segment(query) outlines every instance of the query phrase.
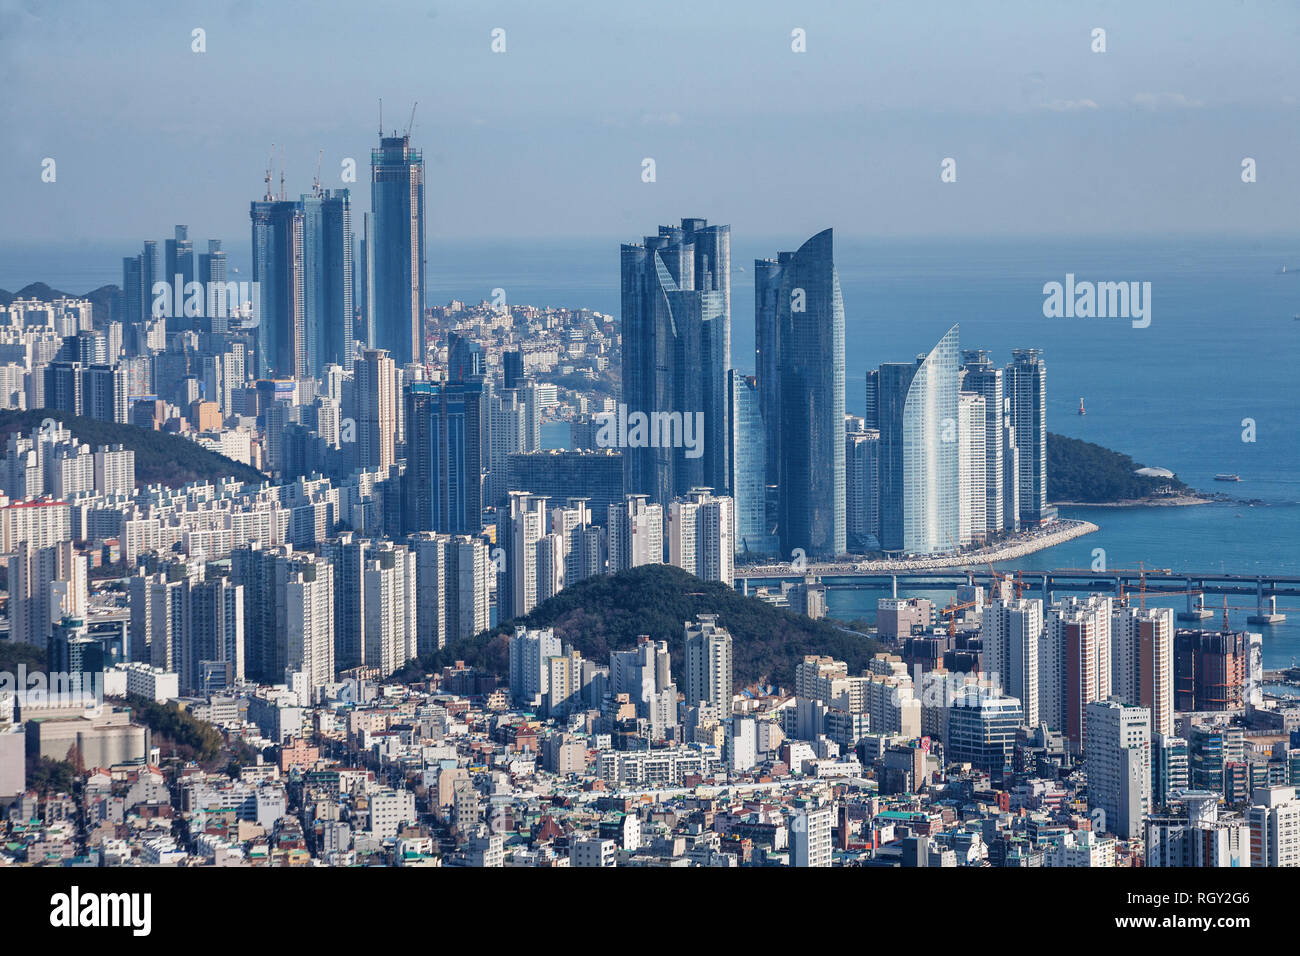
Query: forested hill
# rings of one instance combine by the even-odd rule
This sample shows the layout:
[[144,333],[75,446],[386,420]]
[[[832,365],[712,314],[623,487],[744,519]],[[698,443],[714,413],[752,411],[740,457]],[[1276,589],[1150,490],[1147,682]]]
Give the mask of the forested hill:
[[1146,498],[1154,495],[1156,489],[1167,486],[1180,493],[1191,493],[1192,489],[1176,478],[1159,478],[1136,475],[1136,470],[1145,466],[1134,462],[1130,456],[1081,440],[1050,433],[1047,437],[1047,497],[1049,502],[1078,502],[1103,503]]
[[588,659],[606,665],[610,651],[632,648],[641,634],[669,642],[674,678],[680,684],[684,678],[684,623],[711,612],[732,635],[735,687],[759,684],[792,688],[795,666],[808,654],[828,655],[847,662],[851,674],[860,673],[874,654],[883,649],[876,641],[848,633],[823,620],[818,622],[743,594],[718,582],[707,582],[669,565],[649,565],[610,575],[591,577],[570,586],[523,617],[421,659],[393,679],[431,672],[457,660],[488,669],[502,678],[509,676],[508,637],[517,625],[554,628],[554,633]]

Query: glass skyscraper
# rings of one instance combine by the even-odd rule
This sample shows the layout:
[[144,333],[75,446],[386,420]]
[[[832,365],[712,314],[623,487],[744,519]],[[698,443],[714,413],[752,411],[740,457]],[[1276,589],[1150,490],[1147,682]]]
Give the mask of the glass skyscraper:
[[[204,287],[204,296],[208,296],[208,283],[225,283],[227,274],[225,253],[222,247],[222,241],[218,239],[208,239],[208,252],[198,256],[198,280]],[[234,302],[232,306],[240,304]]]
[[880,432],[873,427],[863,431],[846,435],[846,532],[848,549],[855,554],[879,549],[879,470]]
[[766,465],[765,438],[757,379],[732,369],[728,372],[729,388],[729,433],[728,440],[735,522],[735,547],[738,554],[763,554],[775,552],[777,544],[767,524],[765,471]]
[[477,534],[482,528],[482,472],[484,463],[487,402],[482,378],[458,383],[413,382],[407,386],[405,395],[406,467],[403,483],[405,532],[432,531],[456,534]]
[[776,260],[755,261],[756,364],[767,442],[767,483],[777,485],[776,532],[785,557],[799,547],[810,555],[832,556],[846,553],[844,380],[845,372],[845,317],[840,287],[834,263],[832,230],[828,229],[810,238],[796,253],[782,252]]
[[881,547],[884,551],[917,554],[928,554],[957,549],[959,536],[958,326],[953,326],[929,353],[918,357],[915,365],[892,363],[880,366],[879,375]]
[[304,219],[304,253],[305,321],[307,345],[307,373],[319,379],[326,364],[336,364],[346,369],[352,368],[354,332],[352,270],[352,230],[349,189],[321,190],[301,197]]
[[[726,374],[730,365],[730,226],[708,226],[704,219],[683,219],[680,227],[660,226],[658,235],[646,237],[644,243],[621,246],[622,401],[629,416],[638,412],[649,417],[652,435],[646,447],[624,448],[625,485],[629,493],[646,494],[666,508],[673,499],[696,487],[710,487],[723,494],[730,489],[726,444],[727,426]],[[674,416],[682,428],[702,425],[700,455],[688,455],[683,441],[666,440],[668,429],[657,424],[665,414]]]
[[1046,477],[1047,473],[1046,458],[1047,427],[1046,422],[1046,367],[1039,349],[1017,349],[1012,352],[1012,363],[1006,367],[1004,378],[1005,394],[1010,399],[1011,420],[1015,433],[1015,443],[1019,451],[1019,517],[1022,525],[1035,526],[1052,520],[1057,512],[1047,504]]
[[411,148],[409,135],[381,137],[379,148],[371,151],[372,183],[372,231],[366,237],[371,280],[370,301],[373,336],[370,346],[387,350],[399,367],[424,361],[423,325],[425,278],[424,231],[424,166],[421,151]]
[[986,526],[990,535],[1012,529],[1007,527],[1003,506],[1003,479],[1004,463],[1002,417],[1003,399],[1003,371],[994,366],[987,352],[981,350],[971,351],[963,350],[962,359],[964,374],[961,384],[962,391],[979,395],[984,399],[985,419],[985,458]]
[[138,256],[123,258],[123,320],[129,323],[151,320],[154,297],[153,284],[161,279],[159,256],[156,241],[144,241],[142,253]]
[[302,378],[308,375],[305,319],[304,248],[304,217],[301,203],[274,198],[268,193],[265,199],[251,203],[253,278],[260,292],[253,298],[254,308],[253,320],[256,330],[256,375],[260,378]]

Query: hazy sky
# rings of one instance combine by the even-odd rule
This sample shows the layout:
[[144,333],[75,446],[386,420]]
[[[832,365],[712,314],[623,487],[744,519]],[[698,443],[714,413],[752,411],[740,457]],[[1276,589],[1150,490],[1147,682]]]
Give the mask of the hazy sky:
[[[640,236],[650,224],[696,214],[752,235],[809,235],[829,224],[848,235],[1294,233],[1300,203],[1300,6],[1293,2],[936,2],[798,2],[479,0],[456,2],[52,2],[0,0],[0,224],[0,241],[165,237],[175,221],[191,224],[191,237],[248,237],[248,201],[259,197],[272,142],[285,151],[289,194],[309,191],[320,148],[323,184],[339,187],[342,158],[357,159],[356,213],[369,208],[368,161],[382,96],[385,127],[404,127],[417,99],[414,141],[426,153],[428,237]],[[1257,160],[1258,182],[1241,183],[1242,158]],[[957,182],[939,182],[944,157],[957,159]],[[191,30],[206,30],[206,53],[191,52]],[[57,182],[40,181],[45,156],[56,160]],[[655,158],[657,182],[640,180],[644,157]],[[1095,27],[1105,28],[1107,53],[1091,52]],[[806,53],[790,50],[794,28],[806,30]],[[505,29],[506,53],[493,53],[491,31]]]

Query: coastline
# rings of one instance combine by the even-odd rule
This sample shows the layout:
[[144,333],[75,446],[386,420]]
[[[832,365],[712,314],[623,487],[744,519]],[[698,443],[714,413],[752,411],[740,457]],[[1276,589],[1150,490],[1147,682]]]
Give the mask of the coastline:
[[1228,499],[1195,494],[1188,494],[1135,499],[1124,499],[1116,501],[1102,502],[1070,501],[1060,501],[1051,503],[1058,507],[1118,508],[1127,507],[1180,507],[1218,503]]
[[851,575],[859,573],[930,570],[975,567],[1016,559],[1101,530],[1097,524],[1079,519],[1058,519],[1046,530],[1029,536],[997,543],[993,546],[954,555],[944,555],[923,558],[812,563],[802,572],[797,572],[789,564],[736,567],[734,577],[739,578],[787,577],[800,573],[812,575]]

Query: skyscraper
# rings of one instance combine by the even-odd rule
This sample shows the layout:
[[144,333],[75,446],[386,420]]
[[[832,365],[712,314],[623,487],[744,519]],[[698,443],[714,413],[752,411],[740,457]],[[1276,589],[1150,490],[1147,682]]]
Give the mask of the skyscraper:
[[879,548],[880,515],[879,510],[879,482],[880,432],[873,427],[863,431],[846,435],[846,530],[848,550],[856,554]]
[[227,275],[226,263],[226,256],[222,246],[222,241],[218,239],[208,239],[208,252],[198,255],[198,280],[204,287],[206,297],[209,283],[225,283]]
[[624,501],[609,506],[608,533],[609,568],[612,573],[647,564],[663,564],[664,528],[664,512],[661,505],[650,502],[647,495],[627,495]]
[[1004,692],[1020,701],[1025,725],[1035,729],[1040,721],[1039,663],[1038,655],[1043,629],[1043,606],[1041,600],[1022,598],[1011,600],[995,600],[983,610],[980,633],[984,654],[984,671],[992,682]]
[[1048,522],[1055,517],[1055,510],[1047,505],[1047,475],[1046,452],[1047,435],[1046,412],[1046,367],[1039,349],[1018,349],[1012,351],[1013,361],[1006,368],[1004,380],[1006,393],[1011,405],[1011,420],[1015,430],[1015,443],[1019,450],[1019,518],[1022,525],[1035,526]]
[[881,543],[883,550],[923,555],[956,549],[959,542],[959,467],[960,439],[957,367],[958,327],[954,325],[928,354],[918,356],[915,365],[892,363],[880,366],[880,387],[881,457],[880,461]]
[[[196,274],[192,240],[188,239],[188,227],[184,225],[176,225],[174,229],[174,238],[165,240],[165,274],[163,278],[173,286],[173,295],[183,295],[188,284],[195,281]],[[182,316],[174,314],[168,317],[167,326],[169,331],[183,328]]]
[[437,534],[432,532],[421,532],[408,539],[416,564],[416,600],[417,606],[416,649],[419,654],[426,654],[453,643],[474,637],[489,627],[489,575],[492,571],[487,541],[479,536]]
[[673,501],[670,508],[668,526],[669,555],[670,563],[705,580],[720,581],[731,587],[734,580],[734,503],[730,497],[713,496],[710,489],[693,489],[688,495]]
[[1112,598],[1101,595],[1092,595],[1086,599],[1071,597],[1054,603],[1047,614],[1039,651],[1039,687],[1041,720],[1051,728],[1061,730],[1076,752],[1087,749],[1088,704],[1111,697],[1111,624]]
[[148,290],[144,289],[142,279],[142,256],[123,257],[123,315],[126,324],[142,322],[147,313],[146,307],[152,299],[145,299]]
[[376,349],[366,349],[354,369],[356,404],[356,460],[358,466],[368,469],[386,469],[396,461],[397,407],[400,397],[397,390],[398,376],[394,361],[386,352]]
[[380,147],[371,151],[373,231],[367,237],[367,253],[372,263],[373,288],[371,298],[374,339],[368,344],[387,350],[399,367],[424,361],[423,324],[425,283],[424,224],[424,168],[422,152],[411,147],[409,135],[384,137],[381,132]]
[[526,615],[543,599],[539,595],[538,545],[547,533],[546,497],[511,491],[509,495],[508,524],[499,539],[506,550],[505,580],[498,583],[499,620]]
[[732,369],[728,373],[730,409],[728,445],[733,498],[735,503],[735,545],[738,554],[762,554],[775,552],[776,540],[770,533],[766,511],[766,441],[757,379]]
[[482,378],[459,383],[411,382],[406,389],[406,472],[404,476],[405,518],[407,532],[434,531],[457,534],[476,534],[482,529],[484,456],[486,452],[487,405]]
[[268,192],[264,199],[251,203],[253,278],[259,291],[253,300],[253,321],[256,328],[256,375],[260,378],[302,378],[308,374],[305,317],[304,237],[304,214],[300,203],[271,197],[268,177]]
[[319,378],[328,364],[335,364],[347,369],[352,369],[354,332],[352,270],[352,228],[349,190],[318,190],[300,197],[304,220],[303,271],[304,275],[304,318],[307,347],[306,371],[308,375]]
[[869,369],[866,374],[864,425],[869,429],[879,429],[879,369]]
[[1120,605],[1112,611],[1111,636],[1112,691],[1116,698],[1126,703],[1147,708],[1151,714],[1152,733],[1170,736],[1174,734],[1173,671],[1174,614],[1171,608],[1138,608]]
[[[726,374],[730,365],[730,227],[708,225],[704,219],[683,219],[680,227],[660,226],[658,236],[647,236],[642,244],[626,244],[621,247],[622,401],[629,415],[641,413],[650,424],[646,443],[625,448],[626,487],[630,492],[646,494],[666,509],[673,497],[700,486],[728,490]],[[690,429],[698,451],[686,447],[685,430]]]
[[290,673],[301,673],[310,695],[334,679],[334,592],[333,567],[327,559],[286,547],[267,550],[256,545],[231,551],[231,582],[244,588],[245,663],[249,678],[267,683],[282,683]]
[[844,383],[845,355],[845,315],[837,272],[834,263],[832,230],[828,229],[810,238],[796,253],[782,252],[776,260],[755,261],[756,367],[767,440],[768,484],[777,486],[776,530],[782,553],[789,556],[797,547],[812,555],[834,556],[846,552]]
[[993,535],[1006,529],[1003,504],[1003,434],[1001,424],[1003,401],[1003,371],[994,366],[987,352],[962,350],[962,392],[981,396],[984,400],[985,424],[984,444],[985,482],[984,487],[986,498],[985,514],[987,531]]
[[700,614],[698,622],[685,624],[685,702],[688,707],[703,702],[714,706],[721,717],[730,717],[733,691],[732,637],[726,629],[718,625],[714,614]]
[[958,436],[959,450],[959,531],[958,540],[961,545],[982,544],[988,536],[987,519],[986,420],[985,401],[982,396],[960,391],[959,396],[959,421]]
[[334,655],[336,667],[341,670],[357,667],[365,662],[364,630],[365,626],[365,606],[364,571],[368,552],[373,542],[348,532],[321,544],[319,549],[322,557],[330,562],[333,569],[334,603]]
[[242,683],[245,677],[244,596],[242,586],[231,583],[228,577],[215,575],[208,577],[201,562],[196,562],[187,586],[189,605],[186,640],[181,643],[182,686],[199,693],[209,693]]
[[1151,789],[1150,712],[1145,708],[1110,699],[1090,702],[1087,707],[1088,739],[1086,763],[1089,809],[1101,808],[1104,830],[1126,839],[1140,838],[1143,833],[1143,818],[1150,809]]
[[124,365],[93,364],[83,370],[81,391],[82,413],[87,417],[111,422],[126,423],[128,419],[128,386],[126,370]]
[[382,676],[387,676],[417,655],[416,561],[407,547],[386,542],[377,542],[368,549],[364,563],[362,580],[364,597],[363,630],[364,665],[377,668]]

